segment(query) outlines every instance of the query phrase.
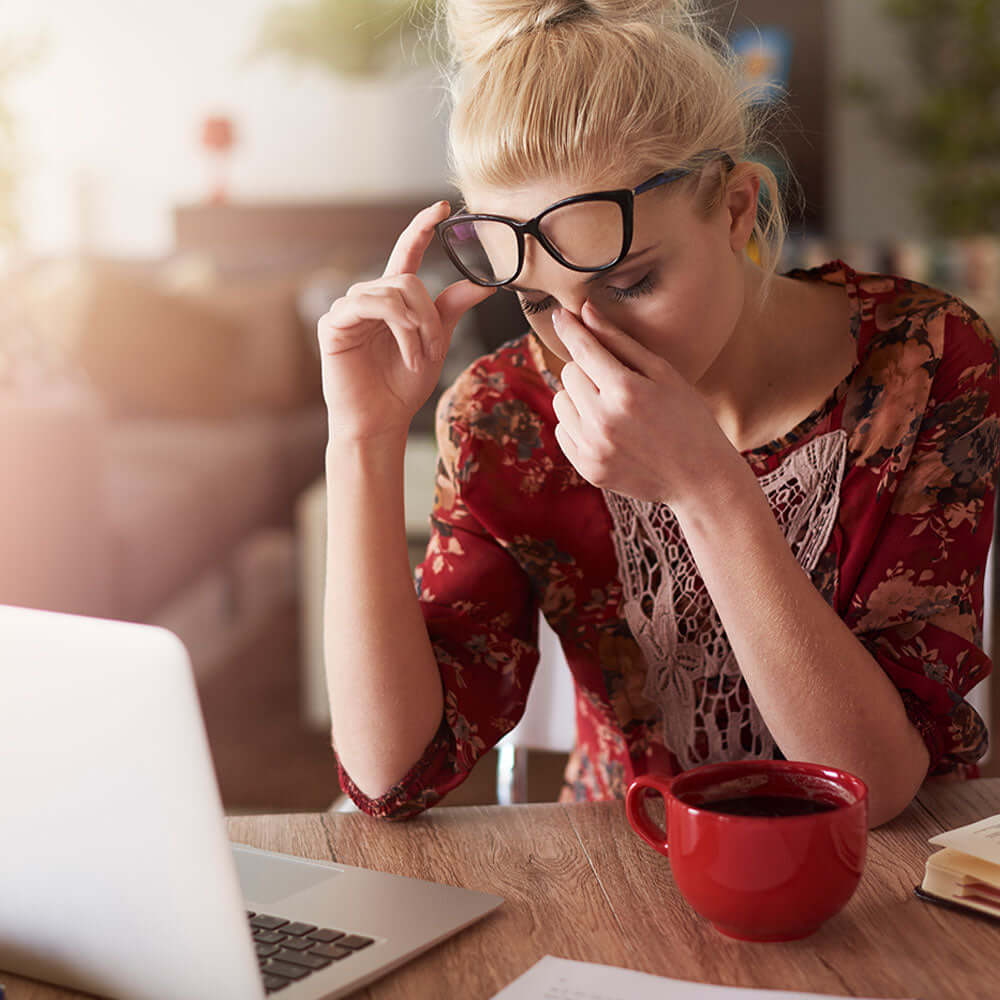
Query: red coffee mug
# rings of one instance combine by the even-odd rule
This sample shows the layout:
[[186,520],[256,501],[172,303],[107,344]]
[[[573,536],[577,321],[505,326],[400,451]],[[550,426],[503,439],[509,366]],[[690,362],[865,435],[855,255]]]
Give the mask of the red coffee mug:
[[[864,781],[844,771],[810,763],[789,761],[740,761],[699,766],[672,778],[650,774],[635,779],[627,790],[626,811],[631,826],[656,850],[669,858],[676,885],[689,904],[726,936],[753,941],[789,941],[808,936],[846,904],[861,878],[866,851],[868,822],[868,793]],[[649,818],[643,802],[652,791],[664,798],[667,830],[659,829]],[[788,799],[822,811],[796,815],[780,815]],[[741,810],[742,814],[716,811],[721,808]],[[748,811],[772,813],[768,815],[744,814]]]

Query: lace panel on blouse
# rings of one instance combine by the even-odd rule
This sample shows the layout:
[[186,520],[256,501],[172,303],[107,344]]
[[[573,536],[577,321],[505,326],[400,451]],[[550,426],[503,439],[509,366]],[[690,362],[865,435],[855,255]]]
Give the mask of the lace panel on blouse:
[[[666,504],[639,500],[602,490],[614,523],[614,543],[624,595],[624,616],[646,662],[645,698],[656,707],[663,745],[674,754],[683,770],[704,763],[738,759],[774,757],[775,744],[750,694],[720,620],[673,513]],[[757,479],[798,562],[809,574],[815,567],[831,535],[839,507],[847,444],[846,431],[838,430],[816,437],[792,453],[779,467]]]

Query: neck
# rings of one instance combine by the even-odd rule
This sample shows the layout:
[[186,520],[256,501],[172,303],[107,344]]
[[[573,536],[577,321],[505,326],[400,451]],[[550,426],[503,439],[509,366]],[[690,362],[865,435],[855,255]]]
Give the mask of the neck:
[[764,273],[749,260],[744,261],[744,305],[733,334],[713,364],[696,385],[726,436],[740,450],[756,447],[784,434],[825,399],[836,383],[848,373],[856,360],[856,346],[850,333],[850,304],[842,288],[822,282],[804,281],[775,275],[766,302],[759,299]]
[[760,293],[764,277],[759,267],[746,257],[743,263],[744,285],[743,307],[732,335],[716,359],[695,386],[706,402],[720,426],[734,444],[745,438],[752,429],[761,400],[771,394],[775,386],[775,332],[783,327],[782,317],[788,310],[788,291],[783,284],[790,280],[775,276],[767,300],[762,303]]

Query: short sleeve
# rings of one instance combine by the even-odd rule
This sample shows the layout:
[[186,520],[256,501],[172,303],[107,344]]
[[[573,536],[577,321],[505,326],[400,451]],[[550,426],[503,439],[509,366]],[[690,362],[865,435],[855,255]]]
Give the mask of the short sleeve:
[[341,784],[362,811],[381,818],[404,819],[434,804],[463,781],[479,758],[521,719],[538,660],[538,605],[528,577],[510,553],[484,529],[463,496],[463,489],[479,467],[475,450],[481,442],[472,440],[454,406],[455,386],[441,398],[437,412],[438,467],[430,537],[424,560],[416,571],[417,593],[440,672],[444,699],[444,717],[435,737],[415,767],[395,786],[377,800],[366,797],[341,768]]
[[982,648],[983,592],[986,562],[994,525],[995,478],[1000,451],[1000,393],[996,346],[984,323],[963,307],[946,311],[942,352],[935,366],[930,392],[907,464],[895,481],[890,507],[864,567],[845,619],[898,688],[908,716],[923,738],[930,754],[929,776],[963,771],[980,759],[987,749],[987,726],[966,699],[968,692],[989,674],[992,664]]

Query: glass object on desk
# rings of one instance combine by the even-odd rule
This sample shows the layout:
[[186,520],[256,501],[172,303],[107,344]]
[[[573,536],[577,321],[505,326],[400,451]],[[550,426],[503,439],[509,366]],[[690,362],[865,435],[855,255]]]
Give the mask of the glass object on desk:
[[539,615],[539,664],[532,682],[524,715],[516,727],[497,744],[497,804],[508,805],[528,802],[528,755],[532,750],[566,753],[572,750],[576,742],[575,686],[558,637],[541,615]]

